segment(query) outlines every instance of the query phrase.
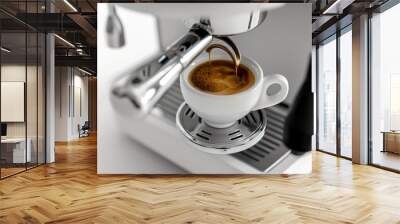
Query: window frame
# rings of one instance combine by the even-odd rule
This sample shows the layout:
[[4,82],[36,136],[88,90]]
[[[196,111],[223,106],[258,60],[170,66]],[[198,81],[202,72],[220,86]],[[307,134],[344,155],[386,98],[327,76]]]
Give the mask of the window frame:
[[[341,101],[340,97],[341,89],[340,91],[341,72],[340,61],[341,57],[340,52],[340,37],[346,33],[352,31],[352,23],[350,23],[345,26],[339,29],[331,35],[319,41],[316,45],[316,105],[316,151],[325,153],[342,158],[349,160],[352,160],[352,158],[342,155],[341,150],[341,130],[340,105]],[[329,152],[319,147],[319,136],[320,132],[319,127],[319,114],[320,110],[319,105],[319,76],[320,78],[319,69],[319,52],[318,50],[321,44],[329,42],[332,41],[336,41],[336,101],[336,153]]]

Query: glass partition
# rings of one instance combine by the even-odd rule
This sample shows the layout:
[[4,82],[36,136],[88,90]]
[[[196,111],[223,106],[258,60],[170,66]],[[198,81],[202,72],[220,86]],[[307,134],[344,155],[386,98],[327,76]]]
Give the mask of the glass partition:
[[27,77],[27,68],[26,63],[27,59],[26,36],[26,32],[3,33],[1,35],[1,45],[2,49],[1,56],[1,107],[1,119],[2,133],[0,149],[1,151],[1,174],[3,178],[25,170],[26,168],[26,162],[30,162],[31,156],[31,152],[29,147],[30,143],[27,139],[26,106],[26,93],[27,87],[26,83]]
[[[1,92],[0,103],[1,138],[0,151],[0,178],[4,178],[36,166],[45,163],[45,95],[46,91],[45,78],[45,61],[46,57],[45,46],[46,42],[45,35],[39,31],[10,16],[0,12],[0,44],[1,48],[0,67],[0,88]],[[4,6],[15,9],[17,13],[39,13],[43,12],[44,1],[15,1],[13,2],[1,2],[0,7]],[[7,20],[7,24],[2,22]]]

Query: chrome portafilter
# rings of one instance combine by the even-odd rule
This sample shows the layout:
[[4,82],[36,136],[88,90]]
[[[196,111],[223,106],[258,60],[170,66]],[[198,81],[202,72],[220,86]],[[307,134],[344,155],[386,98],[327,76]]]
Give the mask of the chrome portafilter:
[[[178,78],[182,71],[201,53],[207,48],[212,41],[213,37],[207,27],[203,25],[195,24],[187,34],[182,37],[162,55],[139,68],[123,76],[122,81],[120,79],[114,84],[113,95],[119,98],[127,98],[132,104],[134,109],[142,115],[146,115],[154,106]],[[240,54],[239,50],[234,43],[229,37],[216,37],[231,47],[236,56],[240,58]]]
[[154,106],[177,79],[184,68],[192,62],[208,45],[212,40],[212,36],[208,30],[198,25],[193,25],[189,32],[183,36],[170,47],[160,56],[133,71],[123,75],[122,80],[117,80],[112,91],[113,95],[123,99],[124,98],[129,100],[132,104],[135,111],[142,115],[146,115]]

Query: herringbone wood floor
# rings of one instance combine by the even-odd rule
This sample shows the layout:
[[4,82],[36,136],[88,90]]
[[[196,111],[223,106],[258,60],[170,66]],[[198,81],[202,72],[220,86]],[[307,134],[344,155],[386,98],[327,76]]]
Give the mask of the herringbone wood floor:
[[7,179],[0,181],[0,223],[173,223],[329,223],[400,223],[400,175],[375,168],[366,166],[353,165],[348,161],[317,152],[313,156],[314,174],[287,176],[155,176],[97,176],[96,171],[96,138],[90,137],[79,141],[61,144],[57,144],[57,163],[40,167]]

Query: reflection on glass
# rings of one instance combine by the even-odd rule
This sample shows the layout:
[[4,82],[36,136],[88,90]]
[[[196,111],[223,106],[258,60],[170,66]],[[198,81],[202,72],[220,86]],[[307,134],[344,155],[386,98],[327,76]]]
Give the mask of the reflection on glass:
[[340,149],[341,151],[341,155],[347,157],[352,158],[352,33],[350,29],[349,31],[341,35],[340,40],[340,70],[341,68],[340,77],[340,117],[341,125],[340,123],[341,131],[341,145]]
[[333,37],[325,43],[319,46],[318,51],[318,114],[318,131],[318,146],[320,150],[326,151],[332,153],[336,153],[336,42],[335,37]]
[[400,32],[398,32],[398,23],[400,20],[400,4],[399,4],[380,14],[375,15],[372,19],[372,49],[371,100],[371,119],[372,123],[371,127],[372,141],[372,163],[393,169],[400,170],[400,132],[400,107],[399,103],[400,89],[400,65],[399,61],[400,43]]
[[[1,83],[1,118],[2,140],[0,146],[0,178],[2,178],[36,166],[45,162],[45,60],[46,56],[45,49],[45,35],[22,23],[16,21],[7,15],[0,12],[0,17],[5,21],[10,21],[0,28],[0,43],[2,48],[0,61],[1,69],[1,75],[0,79]],[[23,13],[44,13],[46,8],[46,0],[36,0],[34,1],[0,1],[0,7],[5,7],[12,10],[13,14],[23,15]],[[38,17],[31,17],[34,19]]]
[[31,157],[30,142],[26,140],[25,98],[26,84],[26,36],[25,32],[16,33],[1,33],[1,45],[11,51],[7,52],[1,52],[1,119],[3,130],[1,142],[1,172],[2,178],[25,170],[27,160],[29,162]]

